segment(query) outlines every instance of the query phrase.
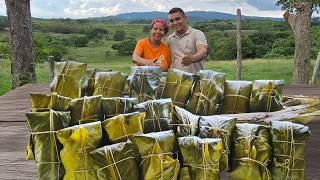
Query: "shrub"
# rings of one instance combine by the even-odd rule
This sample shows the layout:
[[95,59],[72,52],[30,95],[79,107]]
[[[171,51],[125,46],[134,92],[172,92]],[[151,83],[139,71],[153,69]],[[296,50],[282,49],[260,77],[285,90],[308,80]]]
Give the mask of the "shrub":
[[121,30],[117,30],[113,36],[113,40],[116,41],[120,41],[124,40],[126,35],[125,31]]
[[123,55],[132,55],[133,52],[135,48],[136,42],[136,40],[134,39],[129,39],[125,40],[119,43],[115,44],[112,45],[112,48],[116,50],[117,50],[118,54]]
[[83,35],[73,35],[69,38],[72,40],[70,41],[74,43],[72,44],[76,47],[86,47],[88,42],[89,42],[89,40],[87,36]]

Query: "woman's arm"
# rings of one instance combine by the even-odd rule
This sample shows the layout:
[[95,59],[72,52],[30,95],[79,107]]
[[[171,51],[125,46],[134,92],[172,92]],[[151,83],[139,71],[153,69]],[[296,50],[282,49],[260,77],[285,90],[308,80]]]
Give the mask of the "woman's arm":
[[156,59],[152,60],[148,60],[143,58],[134,52],[132,56],[132,59],[133,63],[134,63],[141,66],[151,66],[155,65],[155,63]]

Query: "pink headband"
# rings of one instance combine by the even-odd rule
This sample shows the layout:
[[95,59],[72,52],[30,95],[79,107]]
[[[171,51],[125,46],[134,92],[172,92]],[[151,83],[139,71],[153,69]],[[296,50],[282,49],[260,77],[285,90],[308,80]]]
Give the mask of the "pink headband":
[[159,23],[163,25],[165,34],[167,34],[168,30],[168,27],[166,21],[163,19],[153,19],[151,23],[151,26],[152,28],[155,23]]

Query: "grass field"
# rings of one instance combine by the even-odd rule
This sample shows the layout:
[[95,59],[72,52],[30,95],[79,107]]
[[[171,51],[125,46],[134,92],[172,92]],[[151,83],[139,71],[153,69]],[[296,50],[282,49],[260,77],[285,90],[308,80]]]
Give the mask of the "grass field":
[[[245,80],[270,79],[281,79],[285,80],[286,84],[290,84],[292,80],[292,69],[293,65],[292,60],[286,59],[261,59],[249,60],[243,60],[242,79]],[[120,71],[126,73],[130,73],[130,67],[132,64],[129,56],[119,56],[112,53],[107,57],[104,56],[104,52],[101,48],[100,50],[95,48],[91,50],[87,48],[83,49],[79,48],[77,49],[71,50],[70,54],[72,54],[78,58],[78,61],[87,63],[89,68],[97,67],[107,69],[111,69],[116,71]],[[236,61],[206,61],[205,64],[205,69],[208,69],[216,71],[225,73],[228,80],[233,80],[236,76]],[[9,60],[0,60],[0,96],[11,90],[10,71],[10,64]],[[46,63],[36,65],[37,83],[49,83],[48,67],[47,63]],[[317,85],[320,85],[320,74],[319,72],[318,77]],[[311,66],[310,71],[314,70]],[[312,65],[315,63],[312,61]]]

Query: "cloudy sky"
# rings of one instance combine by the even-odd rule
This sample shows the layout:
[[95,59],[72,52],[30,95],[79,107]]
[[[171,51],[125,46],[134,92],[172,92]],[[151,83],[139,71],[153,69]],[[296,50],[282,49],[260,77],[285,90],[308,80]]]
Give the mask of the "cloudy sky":
[[[244,15],[254,16],[277,17],[282,17],[282,13],[281,8],[275,5],[276,0],[158,0],[154,1],[150,0],[31,0],[31,11],[32,17],[49,18],[79,18],[94,17],[114,15],[129,12],[163,11],[166,12],[173,7],[180,7],[186,11],[192,11],[196,10],[207,11],[214,11],[235,14],[237,8],[241,8]],[[0,15],[6,15],[6,10],[4,0],[0,0]]]

